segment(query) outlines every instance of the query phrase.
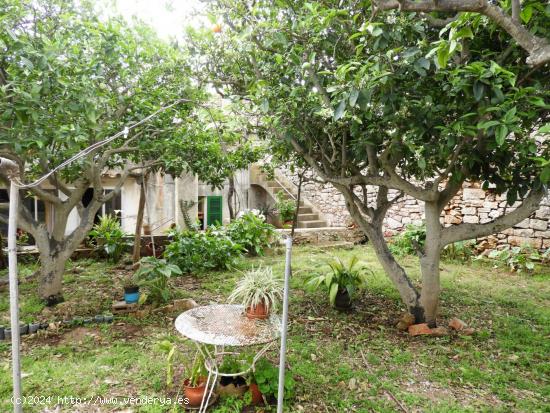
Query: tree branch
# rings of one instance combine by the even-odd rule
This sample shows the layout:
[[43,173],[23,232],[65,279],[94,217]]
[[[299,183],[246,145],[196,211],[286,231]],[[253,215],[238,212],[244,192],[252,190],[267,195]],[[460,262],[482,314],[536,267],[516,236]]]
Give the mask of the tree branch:
[[490,235],[511,227],[529,216],[538,209],[541,200],[545,194],[546,190],[541,189],[537,190],[532,190],[519,207],[510,213],[499,217],[487,223],[481,224],[470,224],[464,223],[442,229],[441,234],[441,245],[444,246],[455,242],[482,237]]
[[505,13],[503,9],[492,3],[486,0],[440,0],[436,1],[430,0],[417,1],[407,0],[375,0],[374,3],[377,9],[382,10],[398,9],[402,11],[406,11],[422,13],[441,12],[450,12],[454,13],[463,12],[473,12],[482,14],[488,17],[496,24],[506,31],[529,55],[526,60],[527,64],[531,66],[536,66],[550,61],[550,44],[548,40],[534,35],[524,26],[517,20]]

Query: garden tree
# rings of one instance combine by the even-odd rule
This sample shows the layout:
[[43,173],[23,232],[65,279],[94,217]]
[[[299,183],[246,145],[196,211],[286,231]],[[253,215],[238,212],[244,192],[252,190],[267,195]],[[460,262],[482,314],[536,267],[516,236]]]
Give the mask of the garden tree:
[[[178,47],[163,42],[148,28],[142,25],[130,26],[117,17],[104,22],[95,15],[89,2],[1,0],[0,41],[0,155],[15,160],[19,165],[21,182],[27,183],[48,172],[71,156],[158,111],[157,115],[104,146],[93,147],[85,157],[49,177],[47,184],[31,188],[21,194],[35,197],[52,206],[53,220],[52,224],[36,221],[28,209],[22,206],[19,215],[19,227],[33,235],[40,253],[39,296],[52,305],[61,299],[62,276],[66,261],[87,235],[101,206],[117,194],[128,177],[146,171],[179,174],[183,171],[198,172],[203,180],[220,187],[231,171],[223,166],[251,160],[256,152],[248,147],[234,147],[228,151],[221,151],[223,137],[199,124],[208,108],[205,103],[208,96],[190,82],[185,55]],[[109,169],[117,172],[113,192],[105,192],[101,176]],[[77,210],[80,219],[78,227],[70,232],[67,226],[69,213]],[[88,188],[94,189],[92,199],[83,203],[83,197]],[[1,178],[7,184],[7,176]],[[6,220],[4,208],[2,219]]]
[[[261,119],[258,135],[269,139],[274,153],[299,155],[323,181],[330,183],[344,195],[350,215],[368,237],[386,273],[398,290],[403,302],[416,320],[435,327],[440,293],[439,264],[441,248],[457,241],[486,236],[512,226],[534,212],[543,196],[550,174],[547,143],[542,134],[548,132],[549,104],[548,67],[538,63],[538,49],[529,49],[512,39],[503,28],[501,19],[508,21],[509,3],[499,3],[500,19],[487,18],[480,13],[459,13],[440,28],[442,14],[419,15],[394,11],[376,12],[369,1],[341,2],[328,0],[324,2],[219,0],[211,3],[208,12],[211,19],[223,21],[221,33],[190,31],[194,49],[215,88],[239,101],[253,116]],[[409,277],[390,252],[382,231],[383,220],[389,208],[405,194],[425,203],[426,241],[424,246],[417,245],[421,272],[421,289]],[[441,224],[440,214],[467,181],[480,181],[484,188],[506,196],[510,206],[505,214],[485,223],[466,223],[445,227]],[[542,46],[550,33],[550,11],[541,0],[523,3],[522,26]],[[491,17],[496,5],[477,10]],[[398,1],[409,11],[417,2]],[[439,0],[431,3],[442,5],[465,3]],[[379,10],[391,3],[379,1]],[[529,67],[526,57],[538,66]]]

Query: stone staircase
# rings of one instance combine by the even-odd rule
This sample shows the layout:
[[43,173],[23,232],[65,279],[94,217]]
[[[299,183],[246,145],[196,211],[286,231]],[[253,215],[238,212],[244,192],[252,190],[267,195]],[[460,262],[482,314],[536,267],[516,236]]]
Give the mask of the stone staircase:
[[[257,166],[253,166],[251,169],[250,183],[258,185],[265,189],[275,203],[278,193],[282,193],[281,198],[288,199],[296,200],[297,196],[297,186],[282,177],[280,173],[275,172],[274,180],[270,180],[268,176]],[[297,228],[320,228],[327,227],[327,222],[320,217],[320,215],[308,201],[301,196],[300,206],[298,212],[298,221]]]

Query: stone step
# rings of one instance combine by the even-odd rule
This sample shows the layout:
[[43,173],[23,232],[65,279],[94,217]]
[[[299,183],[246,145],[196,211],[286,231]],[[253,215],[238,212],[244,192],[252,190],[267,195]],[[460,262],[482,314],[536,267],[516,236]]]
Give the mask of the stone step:
[[299,213],[298,216],[298,222],[312,221],[316,221],[319,220],[319,215],[316,213],[309,213],[305,214]]
[[300,228],[317,228],[326,227],[327,225],[326,221],[321,220],[318,220],[314,221],[310,221],[302,222],[298,221],[298,223],[297,227]]
[[313,213],[313,211],[311,207],[307,206],[300,206],[299,210],[298,211],[299,214],[309,214]]

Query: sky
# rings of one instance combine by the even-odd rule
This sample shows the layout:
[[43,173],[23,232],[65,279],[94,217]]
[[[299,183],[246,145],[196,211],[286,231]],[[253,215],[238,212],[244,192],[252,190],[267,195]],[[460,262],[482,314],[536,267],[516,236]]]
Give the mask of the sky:
[[193,12],[202,8],[203,6],[199,0],[113,0],[107,7],[112,9],[116,13],[124,16],[129,19],[135,16],[152,26],[162,38],[179,37],[183,32],[184,25],[198,25],[200,22],[199,18],[193,16]]

